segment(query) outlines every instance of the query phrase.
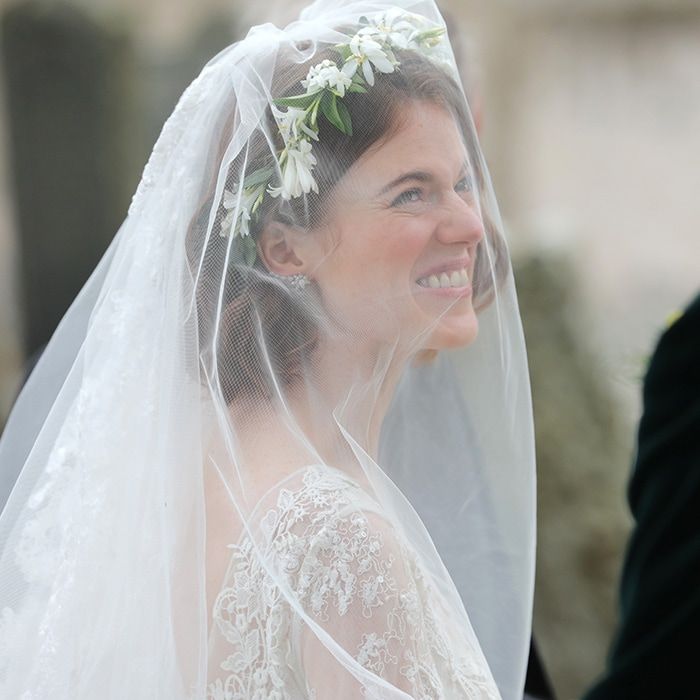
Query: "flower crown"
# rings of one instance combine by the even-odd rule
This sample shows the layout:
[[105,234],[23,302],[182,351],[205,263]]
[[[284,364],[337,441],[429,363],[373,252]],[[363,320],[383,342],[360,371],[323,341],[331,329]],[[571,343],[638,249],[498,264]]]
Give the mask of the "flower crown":
[[224,190],[223,206],[227,213],[221,223],[220,236],[240,237],[245,264],[252,265],[256,256],[256,245],[250,234],[250,224],[266,195],[289,200],[319,190],[312,173],[317,161],[313,153],[312,141],[318,141],[318,120],[321,115],[342,133],[352,135],[351,117],[343,99],[347,93],[366,93],[375,83],[374,71],[392,74],[400,64],[393,49],[415,49],[451,69],[449,55],[441,46],[445,30],[444,26],[432,25],[422,16],[394,8],[370,17],[362,16],[359,21],[361,27],[348,43],[335,45],[340,61],[326,59],[311,67],[302,83],[304,93],[274,100],[275,105],[288,108],[284,111],[272,108],[284,145],[277,159],[279,167],[265,167],[252,171],[235,190]]

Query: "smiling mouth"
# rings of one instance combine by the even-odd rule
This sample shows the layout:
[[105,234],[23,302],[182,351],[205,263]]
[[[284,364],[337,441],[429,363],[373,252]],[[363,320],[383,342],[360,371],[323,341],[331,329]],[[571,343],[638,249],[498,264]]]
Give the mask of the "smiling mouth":
[[420,286],[434,289],[443,288],[459,288],[466,287],[470,283],[468,272],[466,268],[462,268],[448,272],[443,272],[439,274],[433,274],[419,279],[415,282]]

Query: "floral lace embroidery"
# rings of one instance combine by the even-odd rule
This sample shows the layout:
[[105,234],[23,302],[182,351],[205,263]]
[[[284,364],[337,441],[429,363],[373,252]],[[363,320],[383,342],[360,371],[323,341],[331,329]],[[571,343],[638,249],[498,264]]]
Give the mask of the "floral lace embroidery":
[[[313,466],[304,473],[303,484],[298,490],[280,489],[275,507],[261,521],[263,553],[306,609],[320,624],[351,614],[368,620],[350,652],[362,667],[393,682],[419,700],[448,698],[499,699],[499,694],[478,653],[460,638],[458,646],[449,642],[439,621],[441,609],[431,585],[413,553],[381,517],[375,515],[368,495],[358,485],[333,470]],[[227,658],[220,665],[229,675],[209,683],[208,700],[315,698],[315,689],[302,687],[304,674],[290,635],[295,614],[261,563],[250,539],[246,537],[234,546],[228,580],[214,604],[213,617],[218,630],[226,641]],[[365,698],[382,698],[380,688],[364,688]],[[357,510],[357,504],[368,504],[367,510]],[[290,660],[299,665],[296,670]]]

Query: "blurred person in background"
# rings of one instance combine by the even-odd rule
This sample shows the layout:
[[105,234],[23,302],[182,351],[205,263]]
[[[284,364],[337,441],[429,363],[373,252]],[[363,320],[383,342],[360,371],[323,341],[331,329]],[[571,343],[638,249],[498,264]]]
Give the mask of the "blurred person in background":
[[605,673],[585,696],[585,700],[691,700],[700,697],[700,682],[697,669],[698,631],[700,627],[700,299],[699,295],[687,309],[662,335],[650,361],[643,388],[643,414],[639,425],[637,453],[628,491],[629,502],[635,525],[629,541],[621,579],[619,624]]

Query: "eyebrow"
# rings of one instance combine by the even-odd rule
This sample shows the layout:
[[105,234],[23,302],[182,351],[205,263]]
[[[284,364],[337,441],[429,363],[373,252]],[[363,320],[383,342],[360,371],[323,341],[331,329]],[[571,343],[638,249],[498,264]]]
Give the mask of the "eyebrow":
[[[425,171],[418,170],[414,170],[401,175],[384,186],[377,194],[377,196],[383,195],[400,185],[408,181],[430,182],[433,178],[433,175]],[[462,167],[461,173],[468,173],[470,170],[468,161],[465,160]]]
[[405,173],[390,182],[377,193],[377,197],[386,193],[407,181],[413,180],[422,182],[426,182],[432,180],[432,175],[424,171],[417,170]]

